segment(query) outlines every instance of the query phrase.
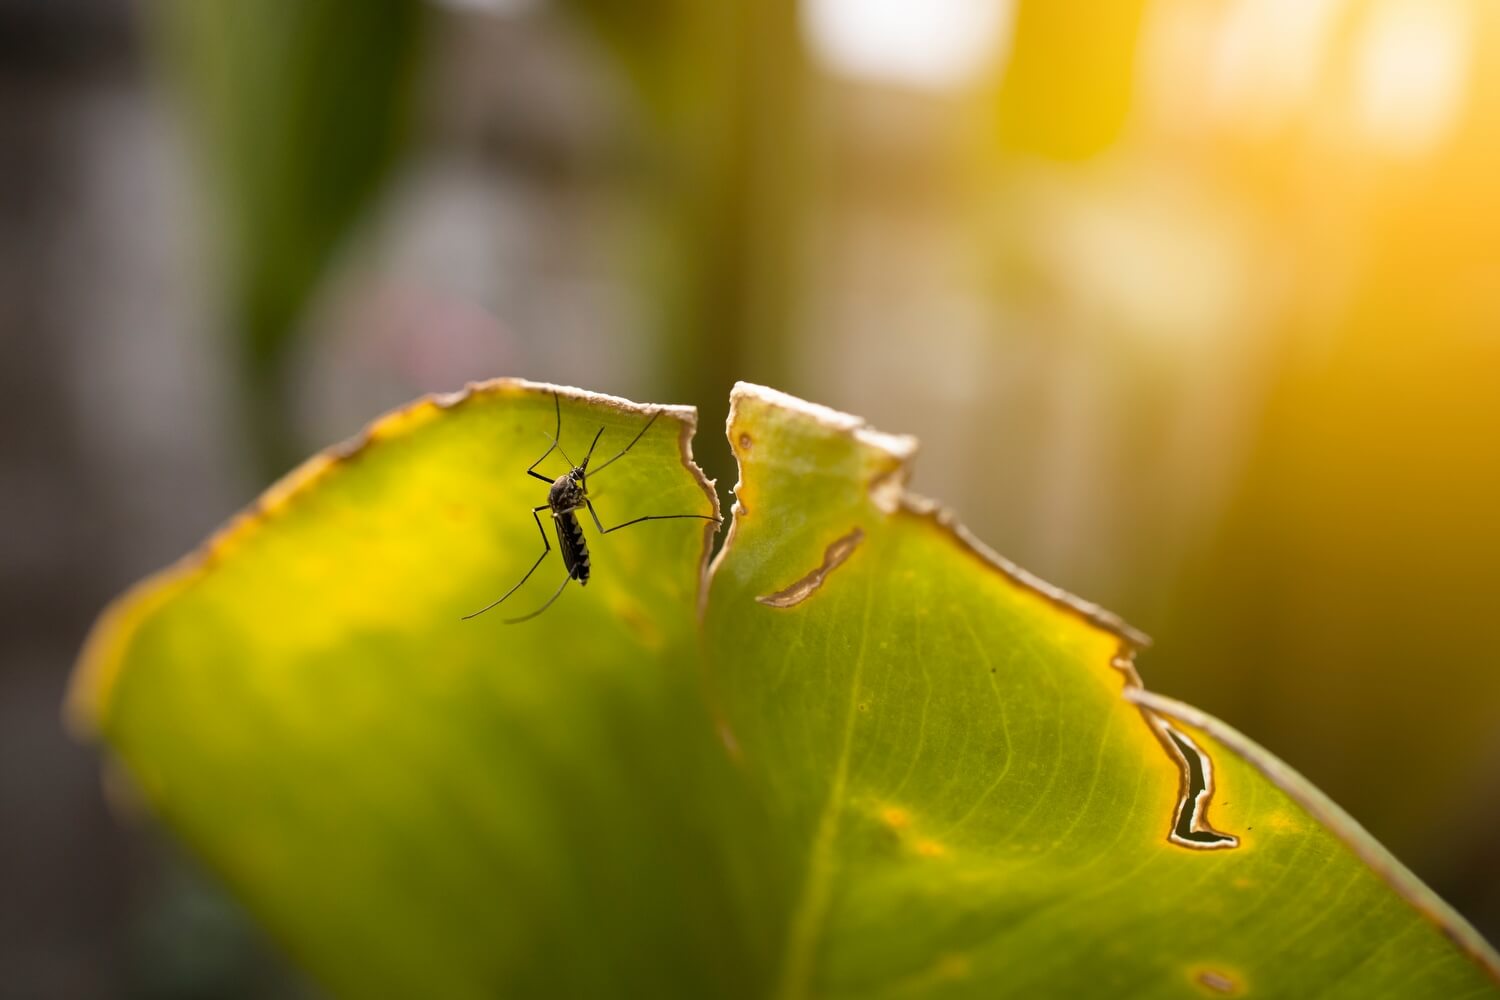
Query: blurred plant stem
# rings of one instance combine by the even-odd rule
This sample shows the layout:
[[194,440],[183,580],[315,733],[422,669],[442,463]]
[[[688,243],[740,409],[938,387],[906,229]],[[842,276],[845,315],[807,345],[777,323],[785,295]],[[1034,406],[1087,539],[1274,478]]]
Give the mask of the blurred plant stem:
[[[730,0],[706,4],[693,0],[567,0],[568,8],[599,37],[636,87],[646,114],[649,206],[633,254],[644,244],[647,293],[653,303],[661,363],[655,393],[701,407],[704,427],[716,427],[726,414],[728,391],[736,380],[745,379],[796,389],[789,352],[799,296],[794,275],[802,272],[804,206],[813,141],[808,122],[809,70],[794,0]],[[697,457],[710,476],[732,483],[734,466],[726,444],[717,433],[700,436]]]
[[229,300],[233,314],[248,436],[258,476],[268,478],[284,472],[305,450],[289,406],[287,363],[307,300],[345,236],[381,188],[405,141],[423,16],[418,0],[160,0],[143,8],[167,78],[180,101],[192,140],[207,175],[214,220],[225,244]]

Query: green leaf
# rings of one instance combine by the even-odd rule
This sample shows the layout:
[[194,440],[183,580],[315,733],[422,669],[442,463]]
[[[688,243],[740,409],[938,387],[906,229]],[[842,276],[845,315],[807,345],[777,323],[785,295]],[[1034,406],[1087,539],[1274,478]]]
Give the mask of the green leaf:
[[[912,441],[878,434],[853,419],[751,386],[736,389],[729,434],[743,470],[733,527],[699,608],[705,533],[691,520],[652,521],[590,540],[594,577],[532,622],[506,626],[498,616],[537,608],[564,573],[555,552],[499,612],[460,622],[520,578],[542,549],[530,512],[547,488],[522,474],[555,426],[551,388],[501,380],[386,416],[361,441],[313,459],[187,560],[120,599],[95,628],[74,686],[74,716],[101,732],[153,807],[230,883],[313,974],[339,995],[919,996],[1496,996],[1500,962],[1475,933],[1313,789],[1224,725],[1140,688],[1131,657],[1142,636],[1004,563],[904,487]],[[709,513],[716,505],[687,456],[692,412],[667,409],[628,455],[588,482],[606,525],[646,514]],[[614,454],[648,421],[651,409],[563,390],[562,446],[577,459],[602,425],[599,455]]]
[[[151,803],[241,894],[294,955],[339,995],[489,997],[502,982],[519,995],[602,993],[628,981],[644,995],[712,993],[725,972],[753,991],[773,938],[742,903],[755,872],[730,833],[753,820],[715,812],[735,780],[699,707],[694,616],[707,521],[649,521],[593,542],[591,583],[569,589],[543,617],[511,627],[501,617],[536,609],[565,575],[556,550],[503,608],[467,622],[460,619],[503,594],[543,550],[530,508],[546,498],[547,486],[523,474],[555,429],[552,394],[504,380],[451,399],[427,400],[376,422],[363,439],[311,460],[181,564],[139,587],[110,611],[89,644],[75,708],[94,721]],[[714,512],[712,494],[685,463],[692,411],[666,409],[628,455],[589,483],[607,525],[645,514]],[[563,408],[562,447],[580,462],[596,429],[605,427],[595,464],[627,443],[651,411],[603,397],[576,397]],[[555,454],[540,469],[557,476],[567,467]]]
[[1496,956],[1470,928],[1296,775],[1217,721],[1141,690],[1132,654],[1146,640],[1107,614],[1048,587],[991,553],[931,504],[902,490],[913,441],[874,433],[852,418],[762,390],[741,387],[728,428],[742,471],[731,538],[715,571],[706,627],[719,702],[739,757],[756,779],[801,862],[777,993],[782,997],[956,994],[986,997],[1236,995],[1381,997],[1499,995]]

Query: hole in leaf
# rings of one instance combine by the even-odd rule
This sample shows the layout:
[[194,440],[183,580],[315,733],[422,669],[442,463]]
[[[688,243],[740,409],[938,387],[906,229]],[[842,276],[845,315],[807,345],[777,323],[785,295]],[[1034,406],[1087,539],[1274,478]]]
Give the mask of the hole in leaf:
[[830,573],[848,559],[865,535],[860,527],[855,527],[852,531],[829,544],[821,564],[806,575],[785,588],[769,595],[757,596],[756,601],[767,606],[779,608],[789,608],[805,600],[819,588]]
[[1200,849],[1232,848],[1238,846],[1238,838],[1215,830],[1208,824],[1207,809],[1213,791],[1212,762],[1186,735],[1163,723],[1162,728],[1174,746],[1185,773],[1184,788],[1178,807],[1174,825],[1169,840],[1180,845]]

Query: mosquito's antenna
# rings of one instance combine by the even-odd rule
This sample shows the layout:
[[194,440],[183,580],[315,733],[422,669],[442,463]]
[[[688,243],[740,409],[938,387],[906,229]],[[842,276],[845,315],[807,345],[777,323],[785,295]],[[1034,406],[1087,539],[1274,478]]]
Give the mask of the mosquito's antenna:
[[632,440],[616,455],[594,469],[595,476],[604,469],[625,455],[641,438],[654,423],[662,411],[658,408],[646,423]]
[[543,436],[553,443],[553,444],[568,463],[570,468],[577,466],[574,464],[563,449],[558,439],[547,435],[543,432],[538,432]]
[[515,624],[524,622],[536,617],[541,614],[551,606],[560,595],[569,581],[573,578],[571,574],[566,576],[559,587],[549,599],[538,609],[528,614],[518,618],[504,620],[504,624]]

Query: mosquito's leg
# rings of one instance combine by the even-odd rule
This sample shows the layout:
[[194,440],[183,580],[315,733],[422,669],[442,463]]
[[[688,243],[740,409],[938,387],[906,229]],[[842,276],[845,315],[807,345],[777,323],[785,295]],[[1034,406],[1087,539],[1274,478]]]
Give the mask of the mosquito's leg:
[[654,412],[650,418],[633,439],[617,454],[596,468],[593,473],[596,474],[625,455],[645,434],[660,415],[662,411],[659,409]]
[[711,515],[687,514],[661,515],[651,515],[639,517],[607,529],[603,527],[591,502],[586,497],[585,501],[600,533],[605,534],[645,521],[663,519],[683,519],[690,518],[707,520],[722,524],[722,519]]
[[503,602],[517,590],[528,579],[550,551],[550,543],[538,515],[540,511],[550,509],[544,504],[532,509],[533,515],[544,543],[544,550],[533,565],[520,580],[500,598],[476,612],[463,616],[462,620],[469,620],[488,611]]
[[648,515],[631,520],[604,530],[605,534],[645,521],[664,519],[683,519],[687,518],[707,520],[722,524],[722,519],[711,515],[687,514],[675,514],[673,515]]
[[557,394],[553,392],[556,417],[556,429],[548,449],[527,468],[526,474],[550,484],[553,480],[540,473],[534,471],[536,467],[549,456],[554,449],[560,448],[560,404]]
[[550,598],[537,610],[518,618],[504,620],[504,624],[514,624],[521,623],[536,617],[549,608],[560,595],[567,584],[573,578],[570,573]]
[[535,471],[535,467],[547,458],[558,446],[556,441],[554,440],[547,450],[527,468],[526,473],[527,475],[547,483],[551,484],[553,480],[541,473]]

